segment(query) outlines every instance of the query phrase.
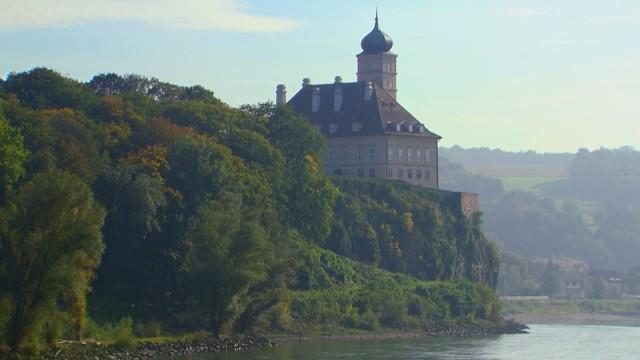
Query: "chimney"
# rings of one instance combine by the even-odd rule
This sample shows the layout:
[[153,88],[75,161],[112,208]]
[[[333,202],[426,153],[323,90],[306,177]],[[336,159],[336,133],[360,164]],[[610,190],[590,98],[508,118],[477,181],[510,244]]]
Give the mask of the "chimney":
[[317,112],[319,111],[320,103],[320,88],[317,87],[313,89],[312,98],[312,112]]
[[338,84],[342,83],[342,77],[340,76],[335,76],[335,82],[333,83]]
[[284,84],[278,84],[276,90],[276,106],[282,106],[286,105],[287,100],[286,99],[286,88]]
[[371,81],[368,81],[365,86],[365,90],[364,97],[365,101],[369,101],[371,99],[373,92],[373,85]]
[[311,82],[310,78],[303,78],[302,87],[306,87],[310,85],[311,83]]

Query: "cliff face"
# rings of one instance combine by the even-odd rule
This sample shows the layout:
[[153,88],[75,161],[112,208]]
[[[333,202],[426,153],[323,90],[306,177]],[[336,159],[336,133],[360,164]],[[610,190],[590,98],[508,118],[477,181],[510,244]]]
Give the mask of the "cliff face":
[[461,278],[482,282],[494,288],[497,280],[498,268],[498,255],[494,245],[487,240],[480,230],[480,212],[470,212],[467,194],[418,188],[401,182],[369,181],[346,179],[333,179],[340,191],[336,201],[332,233],[324,246],[339,254],[392,271],[405,273],[426,280],[445,280]]

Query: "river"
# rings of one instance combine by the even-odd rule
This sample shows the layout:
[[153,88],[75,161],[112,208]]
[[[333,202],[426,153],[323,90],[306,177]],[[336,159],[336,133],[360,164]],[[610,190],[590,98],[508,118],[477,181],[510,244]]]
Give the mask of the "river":
[[529,334],[460,338],[449,338],[445,337],[408,339],[286,343],[275,348],[259,349],[233,353],[201,354],[175,358],[175,360],[281,360],[304,359],[322,360],[327,359],[357,359],[376,360],[380,359],[473,360],[575,360],[627,360],[640,359],[640,327],[573,325],[532,325]]

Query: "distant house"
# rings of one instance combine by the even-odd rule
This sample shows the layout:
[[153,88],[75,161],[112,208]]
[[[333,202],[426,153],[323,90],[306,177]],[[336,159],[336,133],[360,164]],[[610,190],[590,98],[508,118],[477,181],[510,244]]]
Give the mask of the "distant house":
[[[309,79],[304,79],[302,87],[287,104],[307,118],[316,129],[326,135],[327,141],[325,170],[328,175],[400,180],[416,185],[434,189],[438,189],[438,141],[442,138],[430,130],[397,101],[396,76],[396,55],[390,51],[393,45],[392,39],[379,29],[378,18],[376,14],[374,29],[361,40],[362,52],[357,55],[358,70],[356,82],[343,82],[340,76],[331,84],[312,84]],[[276,103],[281,106],[287,103],[285,85],[278,85]],[[470,195],[467,200],[470,212],[475,211],[477,206]]]
[[589,292],[591,296],[601,298],[614,298],[621,297],[625,292],[625,285],[623,277],[620,273],[610,270],[598,270],[596,271],[590,271],[588,278]]
[[585,272],[575,271],[569,271],[569,272],[561,274],[561,285],[560,289],[561,293],[559,296],[569,298],[585,298],[586,294],[585,292],[586,276]]

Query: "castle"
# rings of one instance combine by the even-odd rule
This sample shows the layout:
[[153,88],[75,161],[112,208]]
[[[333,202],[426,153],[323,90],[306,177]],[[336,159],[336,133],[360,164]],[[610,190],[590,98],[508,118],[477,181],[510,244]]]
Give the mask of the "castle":
[[324,170],[330,175],[401,180],[423,187],[438,189],[438,141],[442,138],[429,130],[397,102],[396,73],[397,55],[390,51],[393,45],[392,39],[379,28],[378,17],[376,13],[374,29],[361,40],[362,52],[357,55],[357,82],[343,82],[338,75],[331,84],[312,84],[308,78],[304,78],[302,87],[287,104],[285,85],[278,85],[276,92],[276,105],[286,104],[308,119],[316,129],[326,135],[327,150]]

